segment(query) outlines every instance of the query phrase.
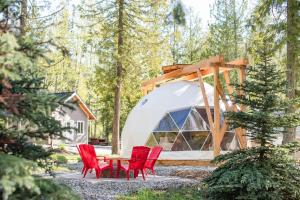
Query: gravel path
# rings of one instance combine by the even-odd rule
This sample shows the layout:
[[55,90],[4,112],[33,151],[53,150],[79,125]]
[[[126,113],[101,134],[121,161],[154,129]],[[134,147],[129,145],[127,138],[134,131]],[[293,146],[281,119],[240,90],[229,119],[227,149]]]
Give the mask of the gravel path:
[[156,176],[149,175],[144,182],[141,176],[136,179],[131,178],[128,182],[125,178],[114,179],[110,178],[104,178],[96,179],[94,173],[90,174],[88,173],[87,177],[83,178],[79,171],[83,168],[81,163],[77,164],[78,163],[69,165],[73,172],[63,173],[58,173],[55,178],[56,182],[63,183],[69,186],[80,195],[82,199],[91,200],[107,200],[116,199],[116,197],[132,193],[145,188],[160,190],[163,190],[169,188],[177,188],[177,187],[193,185],[199,183],[199,181],[191,179],[182,178],[173,176],[169,176],[173,173],[179,171],[191,171],[189,170],[198,171],[210,171],[214,169],[210,167],[175,166],[156,166]]
[[101,199],[105,200],[109,200],[114,199],[119,196],[125,195],[139,190],[145,188],[154,189],[158,189],[163,190],[171,187],[176,188],[181,186],[185,186],[192,185],[198,183],[197,181],[190,179],[185,179],[177,177],[157,176],[148,176],[144,182],[140,176],[136,179],[131,179],[128,181],[125,179],[115,179],[105,178],[95,179],[93,174],[88,175],[85,179],[82,179],[80,173],[69,173],[67,174],[60,174],[55,178],[58,182],[63,183],[69,186],[80,195],[82,199],[91,200]]

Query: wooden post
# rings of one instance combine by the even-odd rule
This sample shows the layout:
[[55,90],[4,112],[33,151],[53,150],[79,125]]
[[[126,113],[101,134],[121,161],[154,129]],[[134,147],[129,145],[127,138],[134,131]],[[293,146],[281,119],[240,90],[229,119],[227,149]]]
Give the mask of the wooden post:
[[227,71],[224,71],[223,73],[226,85],[227,88],[230,96],[232,96],[233,92],[233,89],[231,85],[229,84],[231,84],[230,81],[230,74],[229,73],[231,72]]
[[221,152],[220,145],[220,118],[221,112],[220,114],[219,96],[218,88],[219,76],[219,65],[215,65],[217,66],[214,66],[214,119],[215,137],[213,138],[214,140],[214,156],[216,156],[220,155],[220,150]]
[[214,137],[215,131],[214,124],[210,108],[208,100],[206,93],[206,90],[205,89],[203,80],[200,70],[198,70],[197,73],[198,74],[200,87],[204,102],[207,115],[210,127],[212,134],[213,138]]
[[[243,84],[246,79],[246,73],[245,68],[240,68],[238,69],[239,75],[239,83],[242,84]],[[246,130],[245,129],[241,129],[241,139],[242,141],[241,146],[242,148],[246,148],[247,146]],[[240,105],[240,108],[243,113],[246,109],[245,105]],[[243,91],[237,91],[241,93]]]

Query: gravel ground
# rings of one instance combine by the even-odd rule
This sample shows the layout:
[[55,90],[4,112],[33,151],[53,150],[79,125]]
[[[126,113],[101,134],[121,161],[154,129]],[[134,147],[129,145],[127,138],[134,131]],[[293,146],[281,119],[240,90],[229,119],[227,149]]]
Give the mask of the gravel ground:
[[[178,171],[208,171],[210,172],[214,170],[216,168],[214,167],[193,166],[155,166],[155,171],[156,175],[161,176],[169,176],[173,174]],[[80,162],[78,163],[68,164],[68,166],[67,167],[72,170],[79,171],[82,169],[82,163]]]
[[199,180],[178,177],[174,176],[177,172],[186,171],[211,171],[214,169],[210,167],[175,166],[157,166],[155,172],[156,170],[156,176],[149,175],[144,182],[140,176],[136,179],[131,178],[128,182],[125,178],[114,179],[110,178],[104,178],[96,179],[94,173],[88,174],[86,178],[83,179],[79,171],[83,168],[81,163],[67,165],[68,167],[74,171],[70,172],[58,173],[55,178],[56,182],[63,183],[69,186],[80,195],[82,199],[91,200],[107,200],[116,199],[116,197],[132,193],[144,188],[154,189],[159,190],[163,190],[169,188],[177,188],[177,187],[193,185],[199,183]]

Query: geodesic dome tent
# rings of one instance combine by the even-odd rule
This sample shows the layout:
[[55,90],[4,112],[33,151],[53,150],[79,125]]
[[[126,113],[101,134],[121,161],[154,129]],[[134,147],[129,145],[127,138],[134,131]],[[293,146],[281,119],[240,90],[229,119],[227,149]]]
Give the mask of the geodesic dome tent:
[[[121,155],[129,157],[133,146],[145,145],[152,147],[158,145],[164,148],[160,157],[161,159],[180,160],[188,160],[209,159],[213,159],[213,139],[206,112],[204,100],[199,87],[199,83],[192,81],[177,81],[164,84],[154,90],[142,98],[129,114],[121,135]],[[227,151],[239,148],[239,144],[234,131],[227,130],[221,142],[221,151]],[[214,101],[214,87],[206,83],[204,85],[208,101],[212,106]],[[221,110],[225,112],[225,105],[219,100]],[[213,107],[210,108],[212,115],[214,111]],[[221,124],[224,121],[221,115]]]

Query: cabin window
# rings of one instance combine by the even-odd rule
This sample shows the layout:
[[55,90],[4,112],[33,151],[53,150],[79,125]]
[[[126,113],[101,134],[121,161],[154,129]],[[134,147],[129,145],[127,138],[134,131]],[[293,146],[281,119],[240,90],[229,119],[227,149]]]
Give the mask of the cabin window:
[[67,127],[71,129],[67,130],[67,133],[72,134],[73,132],[72,128],[74,127],[74,121],[67,121],[65,125]]
[[84,122],[82,121],[77,121],[77,134],[83,134],[84,132]]

